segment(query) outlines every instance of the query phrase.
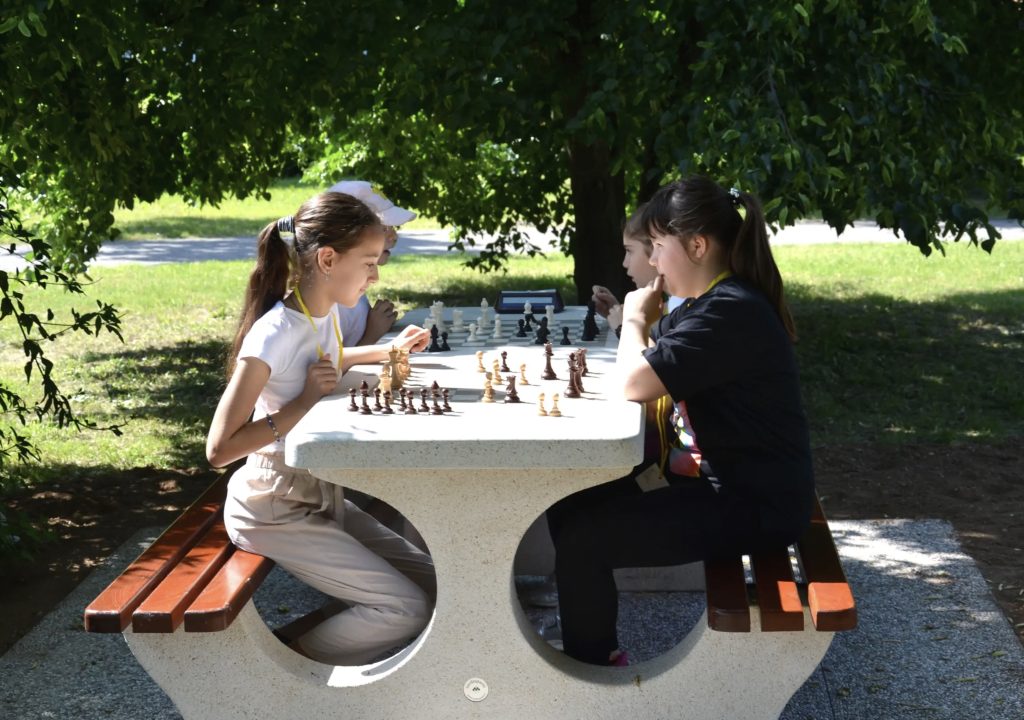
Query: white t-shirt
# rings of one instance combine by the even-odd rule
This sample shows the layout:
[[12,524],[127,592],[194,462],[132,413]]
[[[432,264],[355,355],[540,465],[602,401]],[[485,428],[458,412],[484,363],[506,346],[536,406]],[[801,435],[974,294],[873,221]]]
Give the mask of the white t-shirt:
[[[258,358],[270,367],[270,376],[256,402],[254,419],[258,420],[279,410],[302,392],[309,366],[317,360],[317,341],[325,354],[330,354],[332,363],[337,367],[340,353],[330,314],[337,314],[344,306],[336,305],[326,317],[312,317],[317,329],[315,333],[306,316],[300,311],[292,310],[279,301],[265,314],[256,321],[243,340],[237,359],[251,357]],[[262,452],[284,452],[283,439],[261,448]]]
[[365,293],[353,307],[338,306],[340,313],[339,321],[342,333],[346,343],[357,344],[365,333],[368,315],[371,307]]

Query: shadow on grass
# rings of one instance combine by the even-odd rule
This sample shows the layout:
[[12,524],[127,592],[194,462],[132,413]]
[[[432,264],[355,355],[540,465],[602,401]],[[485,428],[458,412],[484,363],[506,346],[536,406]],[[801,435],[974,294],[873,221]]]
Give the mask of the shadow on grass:
[[130,220],[116,225],[122,233],[122,239],[173,239],[193,237],[221,238],[226,237],[248,237],[255,238],[270,219],[265,221],[242,217],[219,216],[215,217],[177,216],[160,216],[162,217],[134,221]]
[[807,287],[796,286],[788,289],[800,339],[797,345],[805,402],[816,442],[922,441],[945,442],[998,439],[1024,435],[1024,396],[1017,382],[1024,372],[1024,290],[989,293],[961,293],[935,303],[912,303],[877,294],[841,300],[815,294]]

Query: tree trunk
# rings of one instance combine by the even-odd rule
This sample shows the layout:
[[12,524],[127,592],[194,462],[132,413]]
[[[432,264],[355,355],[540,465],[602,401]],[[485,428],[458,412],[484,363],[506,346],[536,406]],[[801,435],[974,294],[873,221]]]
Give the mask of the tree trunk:
[[622,266],[623,251],[621,234],[625,207],[625,187],[623,173],[611,174],[610,151],[604,143],[588,145],[570,140],[568,150],[571,187],[575,214],[575,232],[569,242],[570,253],[574,260],[574,275],[579,303],[586,304],[591,298],[593,285],[605,285],[621,299],[626,291],[632,287]]

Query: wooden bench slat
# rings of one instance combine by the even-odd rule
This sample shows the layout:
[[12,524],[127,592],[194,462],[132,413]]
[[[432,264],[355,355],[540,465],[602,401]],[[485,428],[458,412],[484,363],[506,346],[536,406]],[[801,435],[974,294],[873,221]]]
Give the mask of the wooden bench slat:
[[794,577],[787,548],[777,548],[756,553],[751,556],[751,562],[754,578],[762,631],[801,631],[804,627],[804,616],[802,604]]
[[816,500],[811,524],[796,546],[804,581],[807,585],[808,603],[815,628],[820,631],[836,631],[853,629],[858,622],[854,601],[837,553],[833,539],[820,503]]
[[231,624],[273,567],[275,562],[268,558],[242,550],[236,549],[206,587],[186,610],[184,616],[184,628],[186,632],[210,632],[224,630]]
[[205,535],[161,582],[132,614],[132,630],[137,633],[154,632],[173,632],[183,620],[185,611],[234,551],[233,547],[219,512],[217,520]]
[[131,620],[131,615],[159,583],[204,534],[218,517],[225,497],[228,477],[224,475],[216,481],[147,549],[86,608],[84,615],[84,628],[90,632],[122,632]]
[[708,625],[712,630],[727,632],[749,632],[751,628],[747,590],[742,560],[739,556],[734,558],[710,560],[704,562]]

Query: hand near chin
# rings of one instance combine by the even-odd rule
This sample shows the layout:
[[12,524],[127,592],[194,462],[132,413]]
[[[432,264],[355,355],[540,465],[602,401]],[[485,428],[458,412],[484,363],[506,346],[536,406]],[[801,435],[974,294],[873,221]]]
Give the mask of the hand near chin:
[[623,304],[623,322],[631,320],[638,320],[648,327],[658,320],[662,316],[663,293],[663,278],[659,275],[651,283],[627,294]]
[[392,328],[397,318],[397,310],[392,302],[382,299],[377,301],[368,313],[366,327],[361,344],[374,343]]

